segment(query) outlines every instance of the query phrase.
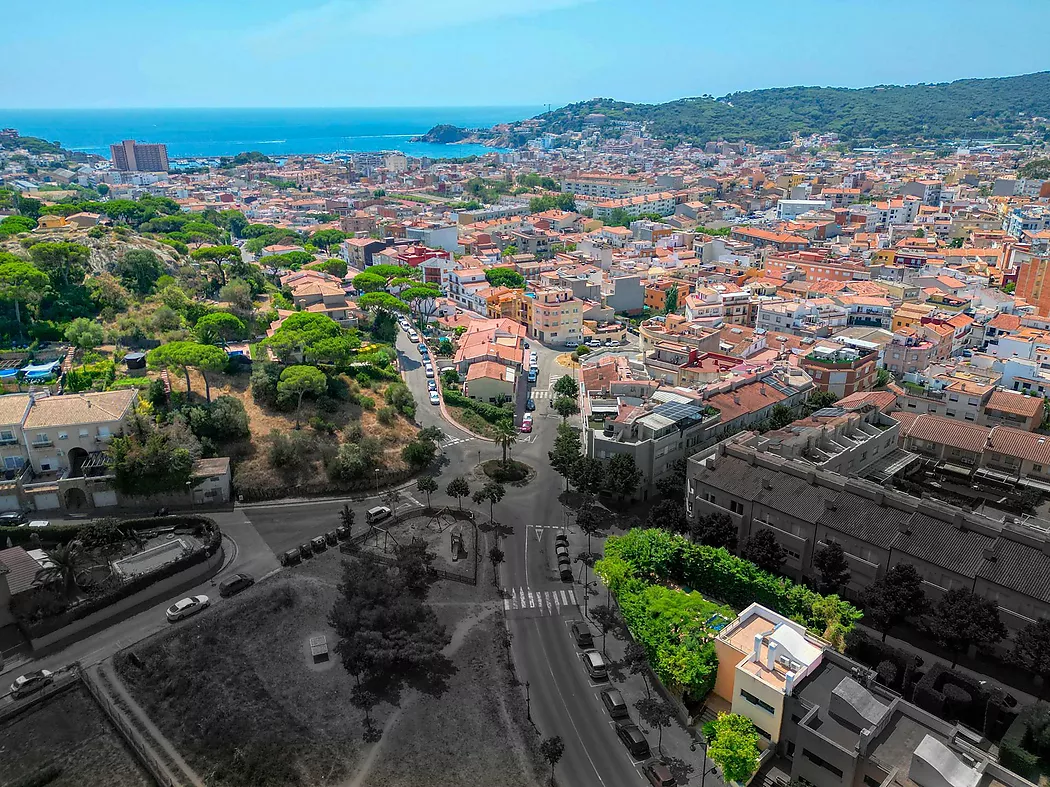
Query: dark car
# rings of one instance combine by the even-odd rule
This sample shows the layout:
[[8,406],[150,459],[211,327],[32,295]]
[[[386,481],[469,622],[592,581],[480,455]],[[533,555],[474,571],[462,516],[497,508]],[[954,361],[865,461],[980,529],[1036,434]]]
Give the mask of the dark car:
[[618,723],[616,726],[616,734],[632,756],[637,759],[644,759],[650,755],[650,749],[646,739],[640,729],[635,723]]
[[556,543],[568,544],[568,535],[563,532],[559,532],[555,538]]
[[567,564],[561,564],[559,568],[560,579],[564,582],[572,582],[573,578],[571,567]]
[[570,631],[577,645],[582,648],[588,649],[593,647],[593,636],[589,628],[585,622],[581,621],[575,621],[570,627]]
[[219,586],[219,595],[224,598],[232,596],[246,589],[254,584],[254,578],[246,573],[237,573],[223,580]]
[[525,409],[528,411],[534,411],[536,408],[535,402],[532,398],[528,398],[525,405]]
[[628,707],[620,691],[616,689],[606,689],[601,692],[601,700],[612,718],[616,719],[628,717],[629,713]]
[[666,764],[660,759],[649,761],[643,768],[643,773],[653,787],[677,787],[677,781]]
[[0,514],[0,526],[8,525],[6,526],[24,524],[26,520],[25,514],[19,511],[5,511]]

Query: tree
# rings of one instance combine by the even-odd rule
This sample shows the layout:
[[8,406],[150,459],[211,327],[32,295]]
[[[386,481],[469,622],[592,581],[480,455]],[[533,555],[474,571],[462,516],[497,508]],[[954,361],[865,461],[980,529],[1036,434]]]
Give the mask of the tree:
[[377,315],[395,313],[404,313],[409,311],[408,305],[398,298],[386,292],[373,292],[361,296],[358,300],[359,307]]
[[494,429],[494,441],[502,450],[502,463],[505,468],[508,463],[508,452],[516,442],[518,433],[512,422],[508,419],[499,422]]
[[552,388],[553,392],[556,394],[574,399],[578,399],[579,395],[579,386],[572,376],[567,374],[558,379]]
[[661,698],[654,698],[650,696],[636,701],[635,706],[641,719],[647,724],[658,729],[658,749],[662,752],[662,733],[664,728],[670,726],[676,717],[674,710],[671,705]]
[[281,374],[277,389],[280,396],[296,397],[296,419],[295,428],[300,429],[299,415],[303,397],[308,393],[314,396],[319,396],[327,390],[327,379],[322,371],[312,366],[296,365],[287,367]]
[[45,272],[56,285],[60,282],[65,287],[82,284],[87,271],[90,249],[80,244],[65,242],[41,242],[30,247],[29,252],[33,263],[41,270]]
[[[356,331],[344,329],[332,319],[326,315],[304,312],[299,312],[287,317],[266,343],[279,358],[286,361],[299,357],[303,362],[319,358],[320,355],[341,352],[344,348],[347,352],[360,346],[360,340]],[[337,340],[343,342],[338,348],[333,346],[326,340]]]
[[564,744],[560,736],[553,736],[542,741],[540,745],[540,751],[543,758],[551,765],[551,772],[550,781],[553,785],[555,767],[560,760],[564,752]]
[[606,653],[606,640],[608,632],[617,628],[621,622],[618,614],[613,608],[607,605],[600,605],[590,608],[591,616],[602,634],[602,652]]
[[493,545],[490,549],[488,555],[490,561],[493,567],[493,574],[494,584],[497,588],[499,586],[498,577],[498,566],[504,562],[505,558],[505,553],[497,545]]
[[148,424],[136,422],[129,433],[112,438],[107,449],[111,462],[114,489],[128,496],[146,496],[179,493],[185,493],[191,484],[194,453],[169,430],[162,431]]
[[922,588],[923,580],[913,565],[901,562],[889,569],[885,576],[877,580],[868,587],[864,595],[863,604],[866,622],[882,634],[882,641],[885,641],[888,631],[894,626],[910,617],[918,617],[926,608],[926,599]]
[[708,742],[707,755],[711,760],[721,767],[725,780],[746,783],[757,769],[759,756],[758,735],[751,721],[742,715],[721,713],[710,727],[714,738]]
[[591,554],[591,536],[599,536],[604,534],[609,518],[608,512],[593,501],[588,500],[577,512],[576,519],[577,525],[587,537],[587,552]]
[[518,247],[514,244],[510,244],[502,250],[501,255],[504,258],[510,257],[515,255],[519,253]]
[[342,526],[345,527],[348,531],[352,531],[355,519],[355,512],[345,503],[340,513],[340,518]]
[[424,438],[417,435],[417,438],[406,444],[402,450],[402,458],[410,465],[415,468],[422,468],[431,464],[437,454],[437,447],[434,441]]
[[85,556],[82,545],[79,541],[72,541],[66,544],[57,546],[45,552],[48,559],[49,564],[37,571],[36,581],[42,584],[56,584],[60,586],[63,594],[67,599],[72,596],[76,587],[76,576],[85,562]]
[[687,459],[677,459],[672,464],[668,474],[655,482],[655,486],[660,494],[666,498],[682,503],[684,498],[686,479]]
[[634,494],[641,480],[641,472],[637,467],[632,455],[624,453],[617,453],[609,460],[606,470],[606,484],[610,492],[617,495],[620,501]]
[[227,312],[211,312],[201,317],[194,326],[194,330],[199,342],[203,344],[216,345],[224,345],[233,340],[243,338],[246,333],[246,327],[243,321],[234,315]]
[[631,674],[638,675],[642,677],[646,692],[647,697],[651,697],[651,693],[648,679],[648,675],[650,668],[648,656],[645,647],[636,642],[630,641],[626,646],[622,661]]
[[565,396],[558,396],[553,403],[553,409],[561,416],[563,424],[570,416],[580,413],[579,407],[576,399]]
[[676,500],[664,499],[655,504],[650,510],[646,522],[646,527],[663,529],[674,533],[683,534],[688,532],[689,526],[685,510],[681,503]]
[[576,464],[580,458],[582,445],[579,433],[566,424],[559,425],[554,447],[548,453],[548,458],[551,468],[564,477],[567,491]]
[[67,341],[81,349],[91,349],[103,343],[104,334],[102,325],[95,321],[85,318],[76,318],[67,326],[64,334]]
[[368,271],[366,271],[355,276],[352,281],[354,288],[361,293],[368,293],[377,292],[385,290],[387,283],[387,278]]
[[320,230],[314,233],[310,237],[310,243],[319,248],[327,250],[333,245],[337,245],[349,236],[341,230],[331,229],[326,230]]
[[607,463],[594,457],[578,456],[571,470],[571,480],[574,486],[581,492],[591,494],[599,494],[606,484],[606,477]]
[[485,276],[488,283],[494,287],[505,287],[513,289],[524,289],[525,285],[525,278],[519,273],[510,268],[498,267],[487,269]]
[[1000,618],[996,603],[978,595],[965,588],[957,588],[947,592],[936,604],[927,624],[928,632],[952,654],[952,668],[956,666],[960,654],[968,650],[971,645],[984,646],[996,644],[1006,637],[1007,631]]
[[123,254],[112,267],[115,274],[126,288],[140,295],[147,295],[154,291],[156,282],[165,272],[165,267],[158,255],[148,249],[130,249]]
[[1028,672],[1042,677],[1044,693],[1050,686],[1050,620],[1042,618],[1027,625],[1015,635],[1013,648],[1007,660]]
[[428,549],[426,541],[421,538],[413,537],[408,544],[396,544],[394,549],[396,565],[400,579],[410,593],[424,599],[428,590],[432,563],[436,558],[436,554]]
[[0,252],[0,298],[14,303],[15,316],[19,331],[19,337],[24,340],[23,324],[20,305],[24,303],[39,303],[42,298],[49,283],[48,276],[33,265],[5,252]]
[[674,283],[668,290],[666,294],[664,312],[666,314],[672,314],[676,312],[678,308],[679,294],[679,288],[677,283]]
[[738,534],[737,526],[728,514],[720,513],[714,513],[706,516],[698,516],[692,531],[693,540],[699,543],[716,548],[721,547],[734,552],[737,546]]
[[439,489],[438,483],[433,475],[424,475],[417,480],[417,490],[425,494],[427,501],[427,508],[431,509],[431,494]]
[[489,480],[481,489],[474,492],[471,499],[477,505],[487,501],[490,505],[490,520],[494,522],[494,505],[502,500],[505,495],[505,487],[498,482]]
[[470,496],[470,488],[466,480],[462,476],[451,479],[446,488],[446,494],[450,497],[457,499],[460,510],[462,510],[462,498]]
[[841,544],[830,540],[824,547],[817,550],[813,558],[813,564],[819,573],[818,591],[823,594],[835,594],[848,585],[851,578],[848,562]]
[[407,304],[420,330],[424,330],[431,318],[437,312],[437,300],[443,296],[440,289],[429,285],[424,286],[412,286],[400,292],[399,298]]
[[217,245],[204,247],[196,249],[191,253],[191,257],[198,262],[209,262],[214,263],[219,275],[219,282],[222,287],[228,283],[226,268],[232,264],[242,262],[241,250],[237,247],[232,245]]
[[769,528],[762,528],[753,534],[744,545],[741,551],[741,557],[753,563],[762,569],[771,573],[779,573],[787,555]]

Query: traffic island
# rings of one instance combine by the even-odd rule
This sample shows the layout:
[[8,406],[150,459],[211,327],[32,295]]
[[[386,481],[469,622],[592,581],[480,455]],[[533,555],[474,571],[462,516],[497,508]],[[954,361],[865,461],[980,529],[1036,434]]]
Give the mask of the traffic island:
[[535,470],[528,464],[512,459],[505,463],[498,459],[483,461],[480,467],[485,476],[500,483],[516,486],[525,486],[537,476]]

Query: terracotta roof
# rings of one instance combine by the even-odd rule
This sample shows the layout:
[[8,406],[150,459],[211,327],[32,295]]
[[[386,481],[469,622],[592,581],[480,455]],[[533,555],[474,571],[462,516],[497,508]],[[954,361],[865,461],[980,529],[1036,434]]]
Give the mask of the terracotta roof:
[[1021,318],[1017,315],[1005,313],[1000,313],[990,320],[987,326],[1003,331],[1010,331],[1019,330],[1021,323]]
[[5,425],[21,424],[30,405],[31,399],[30,394],[11,394],[0,396],[0,424]]
[[897,398],[895,394],[889,391],[872,391],[868,392],[858,392],[838,400],[834,406],[850,410],[859,409],[871,403],[883,411],[895,404]]
[[137,391],[129,389],[105,392],[69,394],[38,399],[34,404],[25,420],[25,429],[34,429],[81,424],[118,421],[128,414],[137,399]]
[[893,417],[901,422],[901,435],[910,437],[975,453],[980,453],[984,451],[991,429],[935,415],[907,413],[894,413]]
[[504,364],[491,361],[482,361],[471,364],[467,372],[466,379],[468,381],[483,378],[496,379],[502,381],[507,381],[508,374],[513,375],[513,370]]
[[0,575],[6,574],[7,584],[12,597],[33,587],[38,573],[41,567],[22,547],[14,547],[9,549],[0,550]]
[[992,395],[987,404],[985,409],[992,409],[1002,412],[1020,415],[1027,417],[1032,417],[1041,413],[1044,405],[1044,400],[1037,396],[1027,396],[1023,394],[1004,390],[997,390]]
[[721,392],[705,399],[705,403],[717,408],[721,414],[721,423],[726,424],[741,416],[755,412],[784,400],[788,397],[768,383],[754,382],[741,386],[732,392]]

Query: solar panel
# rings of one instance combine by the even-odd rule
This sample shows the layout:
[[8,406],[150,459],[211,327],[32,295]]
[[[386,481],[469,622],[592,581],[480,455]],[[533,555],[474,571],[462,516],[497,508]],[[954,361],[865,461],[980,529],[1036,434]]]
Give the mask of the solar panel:
[[675,402],[669,402],[657,406],[653,411],[655,413],[676,422],[680,420],[692,418],[693,419],[701,417],[701,409],[692,404],[686,404]]

